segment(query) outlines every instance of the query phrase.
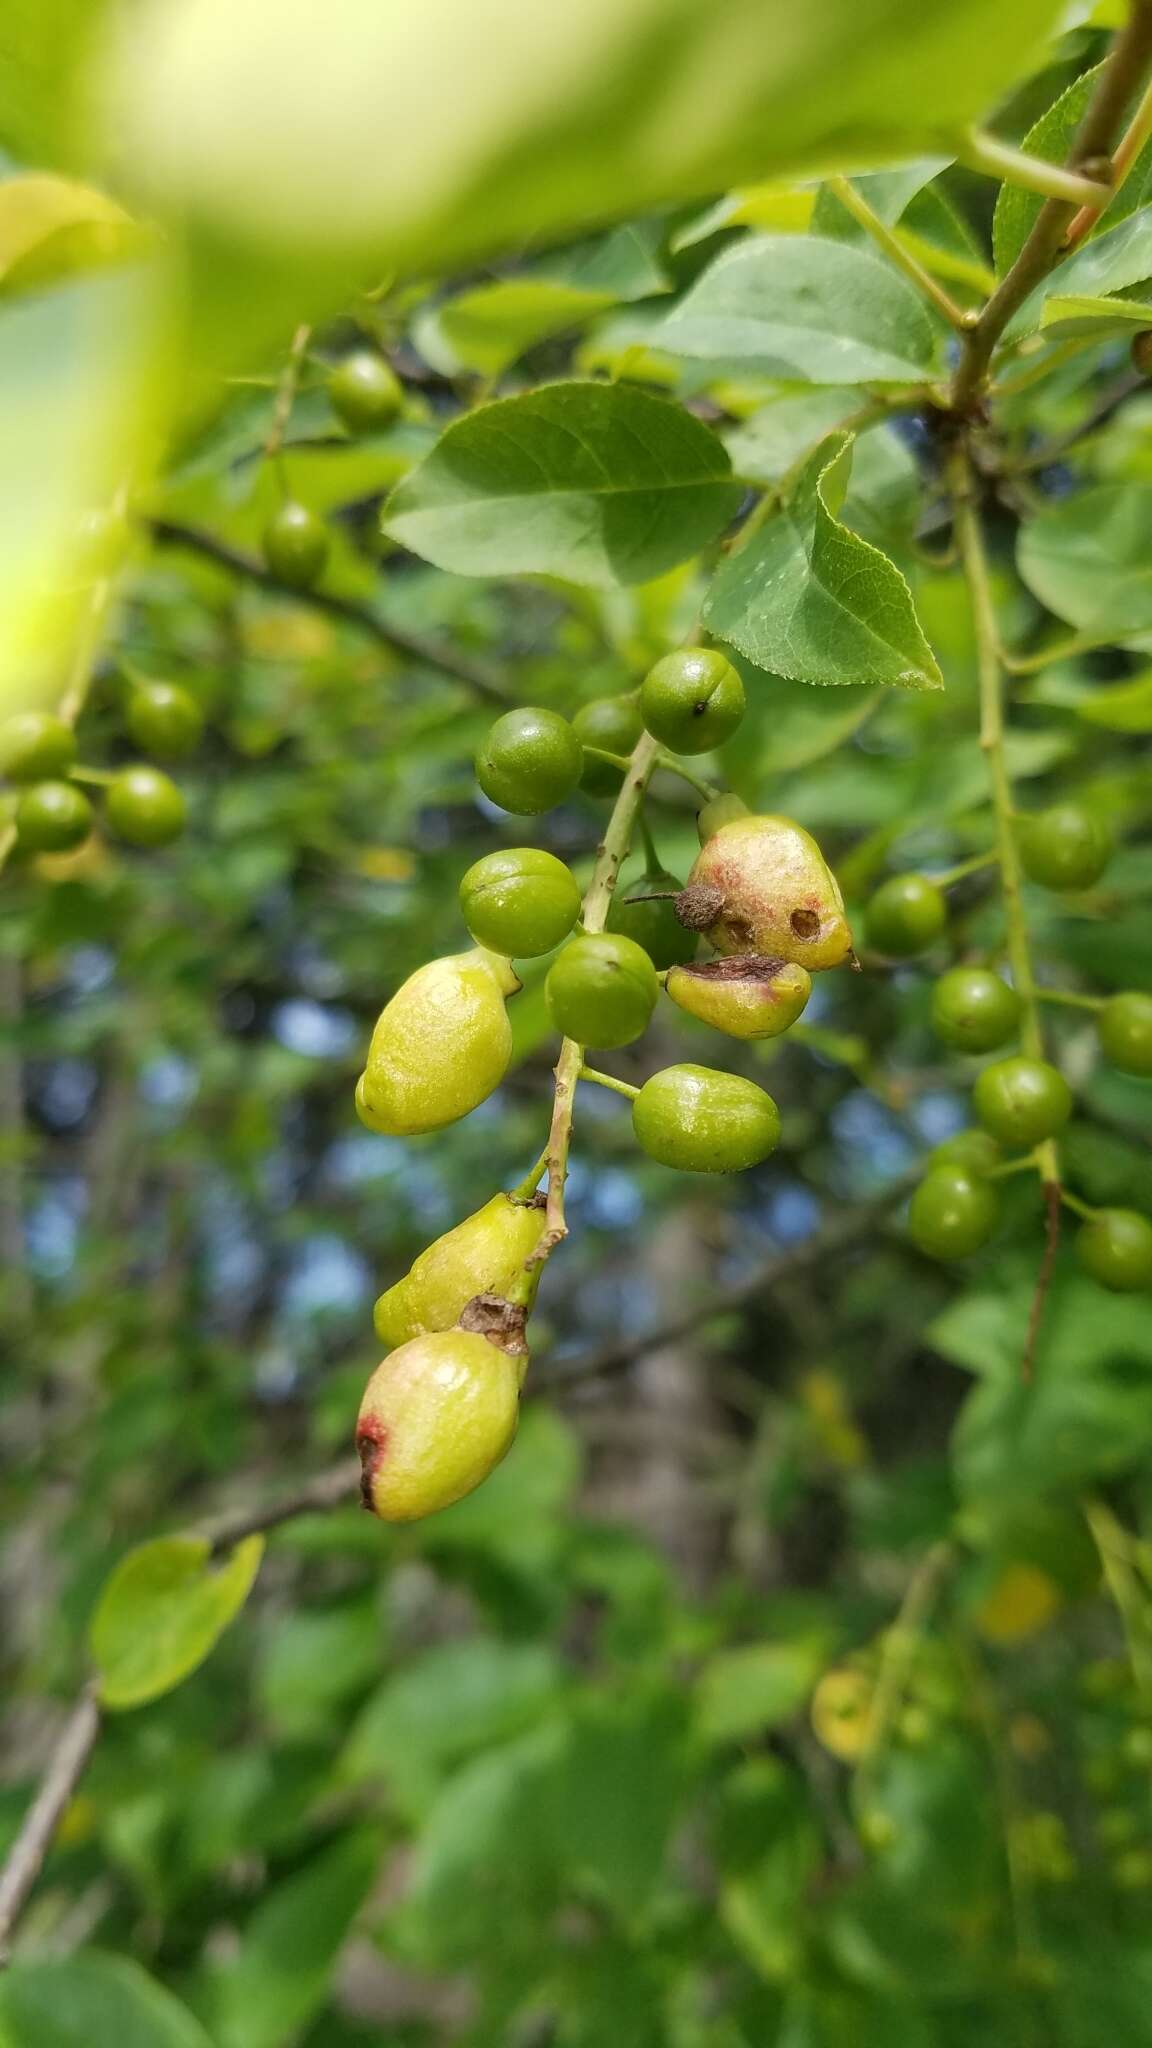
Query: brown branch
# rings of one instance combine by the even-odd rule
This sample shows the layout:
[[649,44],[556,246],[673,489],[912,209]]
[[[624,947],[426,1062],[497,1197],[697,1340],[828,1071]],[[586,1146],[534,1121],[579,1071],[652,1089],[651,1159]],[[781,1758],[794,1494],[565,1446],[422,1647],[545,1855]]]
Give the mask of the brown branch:
[[43,1866],[59,1821],[71,1800],[88,1763],[101,1725],[94,1680],[86,1686],[66,1719],[49,1758],[38,1791],[0,1872],[0,1968],[8,1964],[11,1935]]
[[156,543],[191,551],[234,576],[273,592],[287,595],[368,636],[379,645],[461,682],[481,697],[504,706],[512,702],[512,695],[492,668],[441,643],[390,626],[371,607],[338,594],[314,589],[301,592],[279,578],[260,560],[202,529],[159,517],[148,522],[148,529]]
[[[1063,254],[1064,238],[1079,209],[1073,201],[1050,199],[1045,202],[1022,249],[965,338],[951,394],[952,410],[968,414],[981,395],[994,349],[1011,319]],[[1083,170],[1109,158],[1126,111],[1152,60],[1152,0],[1135,0],[1130,17],[1117,38],[1073,142],[1067,162],[1068,169]]]
[[1062,1202],[1060,1182],[1046,1179],[1042,1184],[1045,1205],[1046,1225],[1045,1245],[1031,1307],[1021,1366],[1021,1378],[1028,1383],[1033,1377],[1036,1351],[1045,1307],[1052,1282],[1060,1237]]
[[359,1497],[360,1472],[358,1462],[346,1460],[339,1465],[312,1477],[294,1492],[263,1505],[226,1513],[197,1527],[194,1532],[208,1540],[213,1556],[226,1551],[250,1535],[266,1532],[304,1514],[326,1512],[355,1502]]

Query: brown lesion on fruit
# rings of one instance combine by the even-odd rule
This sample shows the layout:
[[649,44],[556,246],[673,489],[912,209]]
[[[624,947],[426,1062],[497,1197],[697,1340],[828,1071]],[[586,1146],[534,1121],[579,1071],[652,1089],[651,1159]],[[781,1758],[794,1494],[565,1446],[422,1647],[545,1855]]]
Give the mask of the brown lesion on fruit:
[[788,964],[780,958],[749,953],[724,957],[700,963],[689,964],[681,970],[684,975],[700,980],[719,983],[746,982],[771,983]]
[[790,927],[795,936],[801,939],[814,939],[820,934],[822,920],[819,913],[809,908],[798,907],[791,912],[789,919]]
[[704,931],[716,923],[724,909],[725,891],[712,884],[694,884],[682,890],[675,899],[675,914],[680,924],[688,930]]
[[361,1465],[360,1492],[362,1506],[370,1512],[374,1512],[373,1490],[376,1478],[386,1453],[388,1432],[383,1424],[371,1418],[364,1418],[358,1426],[355,1442]]
[[513,1303],[494,1293],[481,1293],[470,1300],[459,1314],[458,1325],[461,1329],[481,1335],[512,1357],[526,1356],[528,1349],[525,1333],[528,1312],[523,1304]]
[[546,1208],[546,1194],[544,1190],[539,1189],[528,1196],[510,1195],[509,1199],[517,1208],[527,1208],[543,1212]]

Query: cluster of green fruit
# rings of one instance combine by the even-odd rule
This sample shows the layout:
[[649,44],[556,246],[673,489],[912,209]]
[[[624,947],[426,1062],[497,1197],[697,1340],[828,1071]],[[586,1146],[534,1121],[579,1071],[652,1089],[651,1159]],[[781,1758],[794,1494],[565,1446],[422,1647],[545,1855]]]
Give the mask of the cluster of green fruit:
[[[344,357],[329,373],[325,388],[334,413],[350,434],[365,435],[383,431],[399,417],[404,403],[403,387],[384,358],[372,350],[359,349]],[[305,591],[314,587],[324,570],[330,549],[329,532],[322,518],[304,503],[286,496],[265,524],[262,539],[263,558],[272,577],[290,589]]]
[[[788,818],[751,815],[737,798],[708,801],[699,818],[701,851],[684,886],[662,868],[650,844],[644,881],[623,901],[605,896],[592,914],[570,869],[548,851],[524,846],[484,856],[462,876],[459,903],[475,948],[420,967],[398,990],[377,1020],[356,1092],[356,1110],[371,1130],[396,1136],[430,1132],[464,1116],[500,1085],[513,1051],[506,1001],[521,985],[512,962],[554,953],[543,987],[550,1020],[582,1061],[585,1048],[616,1049],[638,1040],[652,1018],[662,986],[677,1007],[740,1040],[774,1038],[795,1023],[809,997],[812,974],[855,958],[840,893],[815,841]],[[512,1441],[525,1362],[524,1329],[538,1274],[544,1225],[532,1187],[517,1196],[501,1195],[431,1248],[377,1306],[377,1331],[394,1349],[372,1376],[357,1428],[367,1504],[386,1519],[410,1519],[458,1499],[490,1471]],[[525,706],[494,723],[475,761],[481,791],[504,811],[535,817],[582,788],[594,795],[618,795],[630,773],[638,795],[660,747],[691,755],[711,749],[733,734],[745,710],[742,678],[719,652],[690,648],[658,660],[637,692],[588,704],[571,722],[550,710]],[[657,1162],[684,1170],[731,1172],[762,1162],[779,1142],[780,1118],[773,1099],[750,1079],[683,1063],[657,1072],[640,1087],[606,1083],[632,1098],[632,1126],[640,1148]],[[716,957],[696,963],[701,934]]]
[[[1046,1060],[1017,1053],[987,1066],[976,1079],[972,1103],[980,1130],[965,1132],[938,1148],[912,1201],[908,1227],[923,1252],[941,1259],[964,1258],[990,1238],[1000,1213],[994,1177],[1010,1167],[999,1147],[1030,1152],[1063,1129],[1073,1109],[1073,1096],[1061,1072]],[[1113,851],[1111,836],[1099,818],[1078,804],[1066,803],[1019,822],[1020,863],[1029,879],[1062,893],[1090,888],[1101,878]],[[991,968],[958,966],[944,973],[932,989],[932,1020],[939,1037],[952,1048],[974,1056],[1003,1049],[1019,1032],[1023,1008],[1017,991]],[[907,959],[927,951],[947,928],[947,901],[940,885],[915,873],[895,876],[881,886],[867,906],[865,930],[871,947],[890,958]],[[1152,1223],[1135,1211],[1113,1208],[1087,1213],[1076,1239],[1081,1267],[1100,1284],[1117,1291],[1141,1290],[1152,1284]],[[1152,1077],[1152,995],[1132,990],[1098,1002],[1081,999],[1095,1013],[1101,1049],[1109,1062],[1127,1074]]]
[[[179,788],[166,773],[148,763],[135,763],[111,772],[78,765],[76,739],[72,724],[55,715],[31,710],[11,717],[0,731],[0,771],[17,790],[13,813],[18,848],[29,854],[68,852],[85,842],[96,825],[96,810],[83,784],[101,792],[103,820],[117,839],[140,848],[160,848],[180,836],[186,821],[186,803]],[[195,749],[203,731],[203,717],[198,705],[185,689],[165,681],[130,679],[123,718],[131,738],[145,753],[162,760],[182,759]]]

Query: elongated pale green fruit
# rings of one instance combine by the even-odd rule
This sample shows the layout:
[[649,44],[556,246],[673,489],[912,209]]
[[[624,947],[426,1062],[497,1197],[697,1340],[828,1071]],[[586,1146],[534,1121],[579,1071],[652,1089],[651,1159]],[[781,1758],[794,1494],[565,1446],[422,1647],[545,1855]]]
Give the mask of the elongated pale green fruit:
[[853,944],[839,888],[814,839],[794,822],[783,817],[751,815],[730,820],[708,837],[690,873],[687,887],[676,908],[683,922],[703,931],[716,950],[724,955],[757,954],[797,963],[812,971],[834,967],[850,956]]
[[371,1130],[389,1135],[413,1136],[440,1128],[468,1114],[500,1084],[511,1058],[512,1038],[504,997],[522,986],[508,961],[480,949],[431,961],[408,978],[386,1006],[376,1024],[356,1093],[356,1111]]
[[803,1011],[812,989],[809,971],[795,963],[753,955],[739,955],[720,960],[672,967],[665,983],[668,996],[683,1010],[733,1037],[750,1040],[770,1038],[785,1032]]
[[450,1329],[468,1301],[479,1294],[509,1295],[546,1227],[542,1206],[516,1201],[503,1191],[425,1249],[414,1262],[408,1274],[378,1298],[374,1311],[375,1331],[383,1342],[394,1347],[424,1333]]
[[357,1423],[356,1443],[362,1466],[362,1498],[365,1506],[386,1522],[410,1522],[441,1510],[474,1490],[503,1458],[515,1436],[518,1418],[520,1373],[518,1360],[485,1335],[458,1327],[420,1336],[402,1345],[377,1367],[365,1392]]

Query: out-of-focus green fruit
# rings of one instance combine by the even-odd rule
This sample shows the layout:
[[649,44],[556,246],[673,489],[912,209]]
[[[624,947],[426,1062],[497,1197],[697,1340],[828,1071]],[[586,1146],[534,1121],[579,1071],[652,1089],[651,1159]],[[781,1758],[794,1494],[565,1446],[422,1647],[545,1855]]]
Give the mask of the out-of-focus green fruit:
[[54,715],[37,711],[27,711],[12,715],[0,728],[0,772],[16,785],[53,780],[65,776],[76,758],[76,739],[71,725]]

